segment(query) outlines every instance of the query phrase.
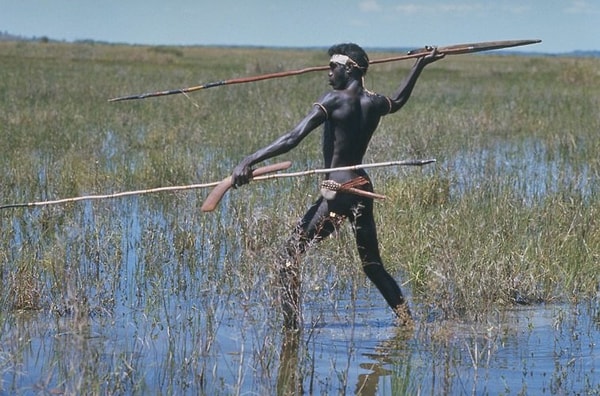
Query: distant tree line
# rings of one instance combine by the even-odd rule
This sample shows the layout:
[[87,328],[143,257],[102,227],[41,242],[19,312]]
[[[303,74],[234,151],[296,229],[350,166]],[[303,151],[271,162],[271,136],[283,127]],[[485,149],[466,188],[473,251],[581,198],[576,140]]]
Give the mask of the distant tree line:
[[1,31],[0,34],[0,41],[37,41],[45,43],[48,42],[53,41],[55,40],[52,40],[46,36],[36,37],[27,37],[19,35],[15,35],[10,33],[6,31]]

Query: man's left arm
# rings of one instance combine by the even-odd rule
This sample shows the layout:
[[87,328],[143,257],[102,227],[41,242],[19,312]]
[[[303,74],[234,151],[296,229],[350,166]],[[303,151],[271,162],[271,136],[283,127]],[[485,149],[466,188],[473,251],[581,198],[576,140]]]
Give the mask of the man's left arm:
[[444,54],[440,54],[437,52],[437,48],[433,48],[431,53],[423,57],[417,59],[409,74],[393,95],[389,97],[391,104],[389,113],[394,113],[404,106],[410,97],[418,79],[423,69],[428,65],[444,57]]

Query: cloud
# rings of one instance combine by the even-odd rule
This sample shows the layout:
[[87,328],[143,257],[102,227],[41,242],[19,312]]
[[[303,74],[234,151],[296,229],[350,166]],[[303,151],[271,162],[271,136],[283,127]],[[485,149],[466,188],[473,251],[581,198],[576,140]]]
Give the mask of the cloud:
[[[454,3],[450,2],[436,1],[438,2],[402,2],[393,6],[393,11],[405,15],[427,14],[430,15],[466,15],[478,13],[492,14],[507,13],[517,15],[521,15],[531,11],[532,6],[516,2],[514,3],[490,3],[475,1],[466,1]],[[585,0],[576,0],[573,2],[585,2]]]
[[361,11],[368,12],[377,12],[381,10],[382,8],[380,4],[379,4],[377,0],[364,0],[359,3],[359,8]]
[[394,7],[394,10],[403,14],[414,14],[425,11],[429,7],[416,4],[401,4]]
[[407,15],[422,14],[436,14],[459,13],[469,13],[479,11],[485,8],[484,6],[475,3],[463,2],[465,3],[450,4],[442,2],[429,4],[415,3],[410,3],[398,4],[393,7],[394,11]]
[[600,13],[600,9],[586,0],[573,0],[567,3],[569,4],[564,8],[565,12],[572,14],[596,14]]

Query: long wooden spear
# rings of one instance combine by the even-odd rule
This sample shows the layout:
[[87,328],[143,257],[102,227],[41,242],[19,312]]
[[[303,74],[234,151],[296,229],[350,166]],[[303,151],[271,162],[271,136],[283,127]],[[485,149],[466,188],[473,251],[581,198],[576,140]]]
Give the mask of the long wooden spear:
[[[221,86],[246,83],[298,75],[311,72],[328,70],[330,66],[315,66],[297,70],[272,73],[255,76],[236,78],[207,83],[192,87],[161,91],[145,93],[134,95],[116,97],[108,100],[110,102],[140,99],[178,94],[184,94],[200,90]],[[437,48],[438,53],[448,55],[455,55],[472,53],[528,45],[542,42],[536,38],[527,40],[511,40],[475,43],[461,44],[442,47]],[[427,46],[423,48],[410,51],[404,55],[379,59],[371,60],[369,64],[375,64],[399,61],[414,58],[419,58],[431,53],[434,47]]]
[[[171,186],[99,195],[91,195],[44,201],[0,205],[0,210],[12,208],[27,208],[76,202],[90,200],[97,200],[115,198],[153,193],[196,189],[216,187],[217,192],[213,191],[209,195],[202,208],[203,211],[207,211],[214,210],[223,196],[231,186],[231,177],[227,177],[222,181],[179,186]],[[390,166],[419,166],[435,162],[435,159],[427,159],[425,160],[414,160],[394,161],[375,163],[357,165],[353,166],[324,169],[315,169],[296,172],[284,173],[272,173],[288,169],[292,165],[291,161],[286,161],[257,168],[253,172],[253,181],[266,180],[278,178],[286,178],[304,176],[327,173],[335,171],[351,170]],[[211,205],[213,209],[207,210]]]
[[[366,169],[375,167],[394,166],[420,166],[432,163],[436,161],[435,159],[427,159],[423,160],[405,160],[366,164],[362,164],[350,166],[332,168],[318,169],[289,173],[282,173],[256,177],[251,180],[262,180],[286,177],[294,177],[318,174],[326,174],[337,171],[349,171],[361,169]],[[202,212],[209,212],[214,210],[225,194],[232,186],[232,177],[230,176],[222,180],[210,193],[205,200],[201,208]]]
[[[0,209],[15,208],[31,207],[51,205],[69,203],[88,200],[97,200],[130,196],[161,192],[186,190],[213,187],[217,186],[222,182],[210,182],[210,183],[186,185],[184,186],[175,186],[161,187],[141,190],[129,191],[100,195],[92,195],[53,200],[26,203],[10,204],[0,206]],[[277,163],[258,168],[253,171],[253,176],[261,177],[263,175],[274,172],[287,169],[293,164],[289,161]]]

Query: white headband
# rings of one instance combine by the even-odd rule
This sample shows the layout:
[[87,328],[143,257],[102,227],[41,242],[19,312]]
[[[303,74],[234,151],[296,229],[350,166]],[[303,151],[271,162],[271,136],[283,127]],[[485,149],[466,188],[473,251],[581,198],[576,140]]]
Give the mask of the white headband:
[[353,60],[349,57],[345,55],[337,54],[335,54],[331,56],[330,61],[331,62],[343,65],[350,65],[359,68],[361,67]]

